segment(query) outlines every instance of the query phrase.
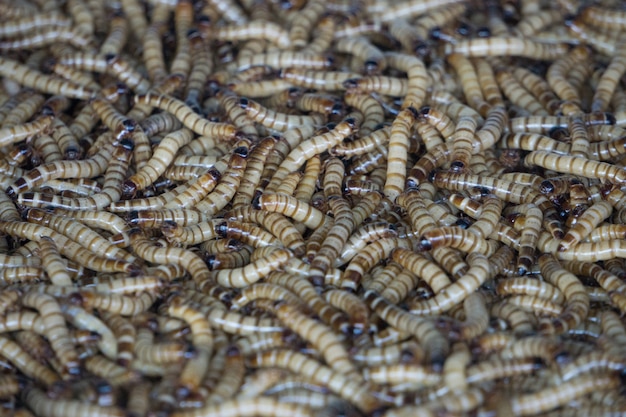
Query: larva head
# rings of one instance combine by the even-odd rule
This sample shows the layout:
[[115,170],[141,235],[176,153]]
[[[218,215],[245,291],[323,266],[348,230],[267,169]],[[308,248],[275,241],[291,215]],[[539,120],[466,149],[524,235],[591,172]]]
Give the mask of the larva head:
[[256,190],[252,200],[251,204],[254,209],[259,210],[262,208],[262,204],[261,199],[262,195],[263,195],[261,190]]
[[462,37],[466,37],[470,36],[471,32],[471,28],[469,24],[466,22],[460,22],[456,27],[455,32]]
[[82,149],[79,148],[74,146],[70,146],[65,150],[64,154],[65,158],[69,160],[75,160],[80,159],[80,158],[82,154]]
[[471,225],[472,224],[470,220],[466,218],[459,218],[455,223],[455,225],[460,227],[463,229],[468,229]]
[[221,222],[214,226],[215,231],[220,238],[226,238],[227,236],[228,228],[228,224],[225,220],[224,222]]
[[211,24],[212,22],[210,16],[202,14],[197,17],[197,21],[200,26],[207,26]]
[[413,51],[416,55],[417,56],[422,58],[427,57],[430,53],[431,51],[429,46],[427,42],[421,41],[416,41],[413,47]]
[[565,14],[567,15],[563,16],[563,22],[566,26],[570,27],[576,24],[577,19],[578,15],[574,14]]
[[336,103],[331,107],[330,111],[330,115],[337,116],[342,115],[345,109],[342,103]]
[[53,108],[47,105],[45,105],[42,107],[41,114],[44,116],[55,116],[56,114],[56,113]]
[[135,146],[134,142],[129,138],[128,137],[119,141],[118,145],[123,149],[126,151],[133,151]]
[[465,168],[465,164],[461,161],[453,161],[450,165],[450,171],[454,173],[459,173],[463,172]]
[[176,229],[178,229],[178,225],[175,221],[171,220],[167,220],[163,222],[163,225],[161,225],[161,231],[165,237],[169,237],[173,236],[176,232]]
[[491,36],[491,30],[487,27],[481,27],[479,28],[478,28],[476,33],[477,37],[482,38],[487,38]]
[[196,28],[192,28],[187,31],[186,35],[189,40],[193,42],[193,41],[202,40],[201,33]]
[[241,97],[239,100],[239,106],[244,109],[247,109],[250,103],[249,99],[245,97]]
[[370,59],[371,60],[366,60],[364,63],[364,70],[365,74],[371,75],[376,73],[379,71],[380,63],[378,60]]
[[127,219],[128,223],[133,226],[137,226],[139,224],[140,220],[140,216],[139,211],[135,210],[132,211],[128,213]]
[[134,197],[138,190],[138,188],[137,184],[133,181],[129,179],[128,179],[123,182],[122,187],[122,195],[124,199],[129,199]]
[[114,63],[118,58],[118,55],[113,53],[109,53],[105,55],[104,54],[104,59],[108,65],[110,65]]
[[186,359],[190,359],[196,357],[198,352],[197,351],[197,350],[193,345],[189,344],[187,344],[183,352],[183,357]]
[[232,358],[241,356],[241,351],[238,346],[234,345],[231,345],[227,347],[226,352],[226,356]]
[[237,146],[233,151],[233,153],[243,158],[247,158],[249,153],[249,148],[246,146]]
[[214,181],[218,181],[221,179],[222,175],[219,170],[215,169],[217,168],[211,167],[207,172],[213,179]]
[[444,37],[444,33],[441,27],[437,26],[430,30],[429,35],[430,39],[434,40],[438,40]]
[[540,185],[539,190],[542,194],[552,194],[555,192],[556,188],[552,181],[548,180],[543,180]]
[[423,236],[419,239],[418,250],[419,251],[423,252],[424,251],[428,251],[432,249],[432,245],[429,239]]
[[349,90],[358,88],[359,82],[358,84],[358,79],[348,79],[344,81],[343,80],[342,86],[347,89]]

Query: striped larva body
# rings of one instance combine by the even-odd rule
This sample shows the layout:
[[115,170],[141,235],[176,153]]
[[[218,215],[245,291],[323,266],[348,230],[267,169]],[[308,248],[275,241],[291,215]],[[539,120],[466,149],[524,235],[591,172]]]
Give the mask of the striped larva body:
[[57,301],[52,297],[48,295],[28,292],[22,300],[23,304],[37,309],[40,313],[46,329],[46,335],[51,344],[52,348],[63,365],[65,372],[71,375],[76,375],[79,371],[79,366],[77,354],[70,340],[68,330],[60,307]]
[[231,139],[235,136],[236,130],[234,126],[229,124],[209,122],[199,116],[188,106],[183,102],[170,96],[164,95],[155,95],[151,93],[135,96],[135,103],[148,105],[173,114],[184,126],[198,134],[204,136],[216,136],[226,140]]
[[409,108],[402,111],[394,121],[391,128],[389,143],[389,149],[386,180],[384,190],[385,196],[389,198],[393,201],[403,190],[406,177],[406,166],[408,155],[408,139],[410,134],[410,130],[417,116],[417,114],[414,108]]
[[268,128],[279,131],[284,131],[294,127],[305,125],[319,125],[323,122],[323,118],[318,115],[303,116],[295,115],[289,115],[284,113],[280,113],[266,108],[254,101],[242,97],[239,102],[240,107],[244,109],[250,118]]
[[361,382],[352,380],[341,374],[300,353],[292,351],[287,351],[271,350],[253,356],[249,363],[256,367],[277,367],[286,368],[311,377],[313,381],[327,386],[342,397],[347,399],[351,399],[358,408],[366,412],[372,411],[378,406],[378,402]]
[[526,39],[516,38],[491,37],[482,39],[462,40],[453,45],[451,44],[446,45],[446,53],[456,53],[472,57],[495,56],[516,56],[529,57],[535,59],[546,59],[550,60],[559,57],[567,52],[566,44],[545,44]]
[[358,373],[354,364],[350,361],[348,352],[344,347],[340,338],[333,334],[330,328],[325,325],[307,317],[300,312],[297,307],[286,303],[279,302],[276,312],[278,318],[303,338],[311,343],[319,349],[327,364],[336,371],[344,374],[348,374],[354,377],[358,377]]

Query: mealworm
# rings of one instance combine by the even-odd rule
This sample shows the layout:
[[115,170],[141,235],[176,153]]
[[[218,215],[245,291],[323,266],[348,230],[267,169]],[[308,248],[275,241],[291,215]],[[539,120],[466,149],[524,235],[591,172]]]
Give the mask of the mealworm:
[[75,0],[70,0],[67,5],[67,9],[73,20],[77,28],[82,34],[84,36],[88,38],[93,36],[95,30],[94,19],[88,6],[82,3]]
[[48,275],[49,278],[54,285],[73,285],[72,281],[69,275],[65,269],[65,266],[53,240],[46,236],[39,239],[40,253],[42,260],[42,266]]
[[355,256],[347,267],[343,275],[341,285],[342,288],[355,291],[365,273],[374,265],[391,254],[392,250],[397,247],[408,248],[410,244],[406,239],[396,238],[388,238],[386,239],[380,239],[373,242],[367,246]]
[[273,246],[278,247],[282,246],[278,240],[272,234],[253,224],[249,223],[233,221],[228,221],[216,225],[216,229],[218,234],[223,237],[235,239],[240,241],[245,244],[249,245],[256,248]]
[[212,352],[213,337],[209,322],[203,314],[192,306],[182,302],[181,298],[174,298],[170,303],[167,312],[173,316],[184,320],[189,324],[192,334],[192,342],[196,349],[196,356],[188,360],[180,375],[180,384],[186,389],[192,391],[197,390],[209,366],[209,362]]
[[140,104],[158,108],[173,114],[185,127],[200,135],[217,137],[225,140],[232,139],[237,132],[233,125],[222,123],[209,122],[193,112],[193,110],[183,102],[171,96],[165,95],[157,95],[150,92],[145,94],[136,95],[134,100],[136,104]]
[[608,389],[614,387],[617,382],[615,378],[611,376],[598,377],[596,376],[581,376],[570,381],[561,383],[557,386],[547,388],[537,393],[516,396],[511,399],[511,408],[515,415],[531,415],[555,408],[579,397],[595,390]]
[[127,366],[134,357],[134,346],[136,338],[136,329],[129,321],[118,315],[108,313],[104,313],[103,318],[114,334],[116,338],[117,357],[116,362],[123,366]]
[[61,308],[70,323],[78,329],[85,330],[91,335],[96,334],[98,335],[97,345],[101,352],[110,359],[115,359],[117,356],[117,344],[113,333],[100,319],[77,306],[62,306]]
[[90,265],[90,269],[101,271],[126,272],[131,273],[137,270],[136,266],[127,262],[115,259],[109,259],[101,257],[89,251],[62,235],[49,228],[37,225],[21,222],[0,222],[0,228],[3,232],[13,236],[18,236],[26,239],[38,241],[43,236],[49,236],[53,238],[61,254],[77,262],[82,265]]
[[124,411],[117,407],[104,407],[83,402],[78,400],[60,399],[50,399],[45,392],[37,388],[31,387],[23,391],[22,396],[24,403],[38,415],[49,417],[67,416],[90,415],[97,415],[105,417],[120,417],[124,415]]
[[421,250],[429,250],[444,247],[450,247],[465,252],[474,252],[489,256],[494,253],[497,248],[497,244],[493,241],[482,238],[477,235],[466,230],[455,227],[442,227],[428,231],[421,236],[419,245]]
[[554,170],[558,172],[579,175],[590,178],[602,178],[614,182],[624,182],[626,179],[626,175],[620,167],[603,162],[594,161],[573,156],[559,155],[554,153],[543,151],[534,151],[527,155],[525,159],[525,164],[530,165],[535,165]]
[[37,27],[32,29],[29,33],[0,42],[0,49],[7,51],[8,50],[31,49],[49,46],[56,42],[69,44],[79,49],[84,49],[92,47],[92,40],[82,34],[79,28],[67,26],[60,26],[50,25],[52,26]]
[[59,207],[71,210],[85,209],[92,210],[101,209],[120,199],[122,194],[121,185],[130,161],[133,145],[131,141],[124,139],[119,142],[113,153],[112,158],[106,170],[103,187],[101,192],[88,197],[78,198],[68,198],[36,193],[25,193],[17,197],[22,205],[28,205],[37,207],[45,204],[52,207]]
[[152,245],[139,229],[132,229],[128,231],[131,241],[131,245],[136,254],[146,260],[157,263],[181,263],[188,270],[195,282],[199,283],[210,278],[210,272],[199,256],[189,251],[179,248],[162,248]]
[[369,289],[364,295],[364,300],[369,307],[379,315],[384,320],[397,329],[414,335],[417,339],[423,343],[427,356],[428,361],[432,364],[435,369],[442,367],[445,358],[449,349],[448,341],[439,333],[431,322],[423,318],[410,314],[389,302]]
[[581,40],[608,56],[613,56],[615,53],[617,38],[614,31],[613,33],[610,29],[603,29],[592,27],[584,23],[579,15],[574,18],[564,20],[565,25],[568,29],[567,34]]
[[32,122],[10,127],[5,127],[0,129],[0,146],[7,146],[41,133],[47,130],[53,120],[53,116],[42,116],[33,122]]
[[181,362],[184,358],[190,358],[194,357],[195,353],[186,343],[178,342],[166,342],[154,343],[154,333],[148,328],[138,327],[134,349],[137,360],[148,363],[152,363],[162,365]]
[[343,87],[350,91],[356,91],[362,93],[376,93],[391,96],[405,96],[408,89],[408,81],[404,79],[395,77],[374,75],[358,78],[350,78],[343,81]]
[[174,8],[174,26],[176,37],[176,49],[170,64],[170,73],[175,74],[181,74],[185,77],[188,76],[191,66],[190,42],[187,36],[193,22],[194,16],[194,11],[191,2],[185,1],[179,1]]
[[42,95],[31,92],[27,96],[23,97],[19,104],[8,112],[2,122],[2,127],[10,127],[24,123],[34,115],[37,110],[41,107],[45,100]]
[[34,28],[51,25],[54,26],[69,26],[71,23],[67,17],[55,10],[48,11],[22,17],[3,22],[0,26],[0,35],[4,37],[8,37],[27,33]]
[[175,223],[168,220],[163,223],[160,227],[164,236],[168,242],[175,243],[176,245],[191,246],[214,239],[218,237],[218,233],[216,230],[217,222],[206,221],[202,221],[198,223],[183,227]]
[[298,67],[302,67],[310,69],[324,69],[332,65],[332,60],[323,56],[298,52],[286,51],[281,51],[277,52],[270,52],[263,54],[258,54],[242,57],[227,65],[226,69],[229,71],[241,71],[249,68],[253,66],[265,65],[275,68]]
[[359,375],[354,365],[349,359],[348,352],[342,344],[342,340],[336,335],[332,333],[330,328],[325,325],[307,317],[299,311],[297,307],[283,302],[278,302],[276,309],[276,315],[281,321],[304,339],[313,344],[320,352],[325,361],[334,371],[357,378]]
[[446,287],[451,283],[446,273],[436,264],[419,254],[402,248],[396,248],[391,254],[391,258],[396,262],[408,269],[419,277],[425,280],[435,293]]
[[313,414],[310,408],[302,405],[285,403],[280,402],[276,399],[272,398],[256,397],[257,398],[237,399],[233,399],[225,401],[219,404],[209,404],[196,410],[186,411],[177,411],[172,413],[172,417],[199,417],[211,415],[240,417],[252,415],[251,413],[255,413],[262,416],[291,417],[311,417]]
[[289,49],[291,42],[288,32],[280,26],[272,22],[262,21],[252,21],[239,25],[230,25],[219,28],[211,33],[212,38],[219,40],[236,41],[255,39],[263,39],[268,41],[283,49]]
[[281,215],[277,213],[269,213],[264,211],[252,210],[249,208],[240,208],[227,213],[224,218],[241,221],[251,221],[262,225],[282,242],[284,246],[293,251],[296,256],[300,256],[303,254],[304,242],[300,233]]
[[378,401],[367,391],[367,386],[362,384],[357,381],[352,381],[341,374],[300,353],[289,351],[283,351],[271,350],[252,357],[249,361],[250,365],[257,367],[266,367],[270,366],[277,367],[286,368],[294,372],[308,376],[313,382],[327,386],[332,391],[354,404],[364,412],[371,412],[379,406]]
[[456,53],[471,57],[498,56],[516,56],[527,57],[533,59],[539,59],[552,60],[558,58],[567,52],[567,48],[565,44],[547,44],[521,38],[490,37],[482,39],[461,40],[454,44],[446,44],[445,49],[445,54],[451,54]]
[[355,362],[367,364],[367,366],[371,367],[383,365],[392,365],[396,363],[419,363],[423,357],[424,353],[421,347],[414,341],[407,341],[381,347],[372,347],[355,352],[352,357]]
[[310,124],[316,126],[321,124],[323,120],[322,117],[315,115],[304,116],[296,115],[289,115],[284,113],[280,113],[270,109],[265,108],[259,104],[246,98],[241,98],[239,104],[246,112],[250,118],[268,128],[280,131],[284,131],[297,126],[306,125]]
[[154,182],[165,170],[171,163],[179,149],[190,142],[193,136],[189,129],[183,128],[167,135],[153,152],[152,157],[141,170],[129,178],[124,183],[125,193],[132,194],[138,190],[144,189]]
[[231,201],[237,190],[241,182],[247,163],[246,157],[247,155],[247,148],[241,147],[236,147],[228,162],[228,167],[224,172],[214,189],[196,204],[194,208],[208,215],[212,215],[218,212],[222,209]]
[[66,178],[91,178],[100,175],[104,173],[110,160],[111,160],[114,148],[112,144],[103,146],[92,158],[79,161],[55,161],[51,163],[42,165],[29,171],[26,175],[16,180],[9,188],[7,193],[10,197],[24,191],[34,188],[51,179]]
[[277,213],[284,215],[304,224],[309,228],[316,229],[324,223],[326,216],[320,211],[306,203],[298,201],[293,197],[276,194],[262,194],[253,204],[254,208]]
[[381,124],[384,120],[384,114],[382,106],[378,102],[371,94],[363,94],[352,92],[347,92],[344,97],[346,104],[358,109],[364,114],[364,120],[359,130],[359,137],[365,137],[378,129]]
[[527,311],[535,313],[537,315],[546,315],[554,317],[562,314],[563,310],[562,306],[539,296],[525,295],[518,295],[507,298],[507,300],[510,304],[518,306]]
[[270,272],[279,268],[287,262],[291,256],[291,252],[283,249],[277,249],[266,257],[262,258],[243,267],[231,269],[218,270],[213,272],[213,276],[220,285],[230,288],[234,287],[239,288],[249,285],[259,280]]
[[280,70],[279,77],[293,85],[304,88],[313,88],[322,91],[331,91],[342,90],[346,88],[345,83],[347,80],[358,77],[359,74],[348,72],[323,71],[293,67]]
[[556,259],[551,255],[546,254],[539,257],[539,265],[542,271],[544,278],[562,290],[566,300],[565,308],[562,314],[551,321],[541,323],[540,328],[543,332],[550,333],[555,332],[559,333],[567,330],[577,325],[585,318],[588,313],[589,307],[589,299],[578,278],[561,267]]
[[382,72],[386,69],[386,61],[383,53],[366,38],[361,36],[355,36],[353,37],[344,37],[337,40],[335,44],[335,47],[338,52],[342,52],[350,54],[359,59],[363,64],[364,72],[367,74],[372,74]]
[[378,384],[405,384],[409,383],[418,385],[421,387],[430,387],[439,385],[442,380],[441,375],[420,365],[410,364],[396,364],[392,365],[381,365],[364,369],[364,376],[366,380],[370,380]]
[[[52,123],[51,126],[52,131],[51,136],[57,143],[60,152],[68,159],[77,159],[83,152],[80,144],[78,140],[69,128],[59,118],[55,118]],[[118,131],[122,131],[121,127]]]
[[430,314],[437,311],[446,311],[465,299],[468,295],[480,286],[491,274],[490,268],[484,256],[478,254],[472,253],[469,262],[470,268],[459,280],[451,284],[431,299],[427,300],[413,302],[411,306],[411,312],[414,314]]
[[166,78],[167,74],[162,48],[162,42],[159,28],[155,25],[151,25],[145,30],[145,34],[143,37],[143,61],[150,79],[154,83],[160,82]]
[[302,278],[294,279],[295,276],[290,273],[281,273],[271,272],[267,278],[268,282],[283,286],[305,301],[310,308],[326,323],[330,325],[335,331],[341,331],[344,324],[348,321],[344,314],[338,311],[324,300],[317,292],[308,280]]
[[389,66],[396,68],[407,73],[408,82],[406,94],[401,107],[404,109],[411,107],[417,109],[422,106],[426,97],[426,91],[428,84],[428,75],[425,66],[421,60],[410,55],[388,52],[384,54]]
[[78,358],[75,350],[70,340],[68,330],[65,323],[60,306],[54,298],[48,295],[29,292],[23,297],[22,302],[25,306],[31,307],[37,309],[40,313],[46,329],[46,334],[47,338],[50,342],[52,348],[63,365],[64,371],[71,375],[76,375],[80,372]]
[[[540,115],[548,115],[549,113],[547,109],[545,109],[544,104],[540,99],[535,97],[532,93],[533,90],[529,91],[525,88],[521,81],[504,69],[499,69],[496,73],[496,78],[499,86],[502,90],[502,93],[513,103],[533,114]],[[525,76],[525,72],[521,77]]]
[[5,357],[17,368],[25,375],[48,386],[59,380],[58,375],[48,368],[35,360],[24,350],[16,343],[5,337],[0,337],[0,350]]
[[309,159],[306,163],[303,174],[295,190],[294,195],[297,200],[304,201],[309,201],[314,193],[322,167],[320,156],[316,155]]
[[459,77],[464,94],[471,107],[477,110],[481,115],[485,115],[489,106],[484,98],[476,71],[471,61],[460,53],[448,55],[447,58],[448,63],[453,66]]
[[607,201],[600,201],[595,203],[581,214],[577,219],[576,223],[571,228],[564,236],[558,248],[559,251],[566,251],[590,234],[594,228],[605,219],[611,215],[613,207]]
[[46,213],[38,209],[30,209],[26,215],[26,219],[30,222],[40,224],[50,228],[66,236],[74,241],[82,243],[85,248],[95,253],[100,253],[109,258],[113,259],[117,258],[122,259],[130,263],[134,262],[136,258],[128,253],[116,247],[97,233],[73,219],[52,214]]
[[232,300],[232,304],[234,307],[241,308],[245,305],[257,299],[269,299],[275,301],[282,300],[293,305],[298,305],[302,304],[300,299],[290,291],[280,286],[266,283],[257,283],[245,288]]
[[340,255],[335,261],[335,265],[340,266],[351,260],[356,254],[368,244],[378,239],[398,236],[393,228],[388,223],[372,223],[363,226],[355,231],[349,238],[341,250]]
[[556,212],[549,200],[529,187],[523,186],[510,182],[487,177],[480,177],[464,174],[449,174],[435,173],[433,180],[433,184],[452,190],[458,190],[470,186],[484,187],[500,198],[519,204],[523,202],[535,204],[544,214],[544,225],[556,236],[562,237],[562,231],[556,218]]
[[499,281],[497,285],[497,290],[499,294],[524,294],[544,298],[558,304],[562,304],[565,302],[565,298],[562,292],[558,288],[551,284],[546,282],[531,278],[509,278]]
[[216,301],[210,305],[203,305],[200,309],[207,317],[214,329],[219,329],[225,332],[234,334],[245,335],[257,333],[267,333],[280,332],[284,330],[276,320],[271,319],[247,316],[234,312],[230,312],[226,310],[222,303]]
[[408,156],[408,140],[411,128],[417,117],[417,113],[414,108],[408,108],[400,112],[392,124],[389,140],[388,150],[389,148],[386,180],[384,188],[384,192],[386,196],[393,201],[402,192],[406,177],[406,167]]

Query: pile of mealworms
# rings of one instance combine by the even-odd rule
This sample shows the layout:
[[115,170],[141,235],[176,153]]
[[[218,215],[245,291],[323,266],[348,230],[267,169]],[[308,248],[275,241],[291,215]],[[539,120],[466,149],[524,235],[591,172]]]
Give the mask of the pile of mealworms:
[[456,0],[0,0],[0,295],[0,416],[77,417],[401,416],[436,417],[475,416],[626,416],[626,9],[622,1]]

